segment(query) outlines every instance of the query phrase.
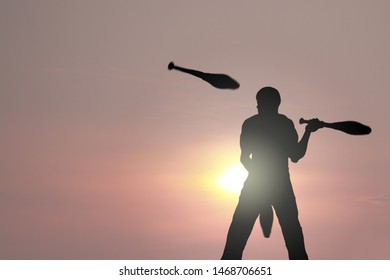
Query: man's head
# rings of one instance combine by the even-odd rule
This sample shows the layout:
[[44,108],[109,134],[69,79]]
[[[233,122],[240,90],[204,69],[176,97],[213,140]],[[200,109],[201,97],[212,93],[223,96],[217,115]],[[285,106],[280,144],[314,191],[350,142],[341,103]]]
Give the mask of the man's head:
[[278,90],[272,87],[263,87],[263,88],[259,90],[256,96],[257,104],[258,111],[264,113],[269,113],[274,114],[278,113],[278,109],[281,102],[281,98],[279,93]]

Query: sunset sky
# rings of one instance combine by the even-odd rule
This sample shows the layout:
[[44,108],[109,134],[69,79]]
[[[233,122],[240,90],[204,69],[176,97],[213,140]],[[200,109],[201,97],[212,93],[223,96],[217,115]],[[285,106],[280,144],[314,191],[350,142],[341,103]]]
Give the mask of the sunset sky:
[[[298,118],[317,118],[327,121],[357,120],[368,125],[374,130],[369,136],[353,136],[324,128],[312,135],[306,156],[296,164],[290,162],[290,170],[309,257],[313,259],[390,259],[389,123],[390,82],[390,2],[385,0],[361,1],[350,0],[336,1],[178,1],[91,1],[15,1],[0,1],[0,259],[220,259],[239,193],[223,188],[220,177],[229,169],[240,164],[239,137],[243,121],[256,113],[255,93],[263,86],[273,86],[280,91],[282,98],[280,112],[292,119],[300,137],[305,131]],[[288,259],[280,228],[276,219],[270,239],[264,239],[257,221],[244,253],[244,259]],[[181,66],[209,72],[229,74],[241,83],[239,90],[218,90],[198,78],[166,69],[170,60]]]

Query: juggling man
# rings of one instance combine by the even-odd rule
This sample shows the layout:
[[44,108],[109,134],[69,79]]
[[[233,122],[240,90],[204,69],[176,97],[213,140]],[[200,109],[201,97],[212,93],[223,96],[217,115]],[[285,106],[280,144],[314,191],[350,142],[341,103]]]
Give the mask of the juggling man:
[[221,259],[241,259],[246,244],[256,220],[259,215],[264,235],[269,238],[273,217],[273,208],[278,218],[290,259],[309,259],[305,249],[302,229],[298,217],[298,210],[289,174],[288,157],[295,163],[305,155],[311,133],[322,127],[319,119],[313,119],[309,121],[302,138],[298,143],[298,135],[292,121],[284,115],[278,113],[278,109],[281,102],[280,93],[273,87],[264,87],[256,94],[258,113],[243,122],[240,140],[241,152],[240,160],[249,173],[248,177],[244,184],[228,233],[225,248]]

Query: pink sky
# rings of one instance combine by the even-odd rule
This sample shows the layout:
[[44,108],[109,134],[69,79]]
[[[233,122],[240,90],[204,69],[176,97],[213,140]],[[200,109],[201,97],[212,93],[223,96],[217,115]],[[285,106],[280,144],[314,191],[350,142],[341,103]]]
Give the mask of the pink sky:
[[[282,96],[281,112],[293,119],[300,136],[305,128],[298,123],[299,117],[317,117],[327,121],[356,120],[370,125],[374,131],[369,136],[359,137],[324,129],[313,135],[306,157],[290,167],[308,253],[311,259],[390,259],[390,192],[387,180],[389,168],[389,108],[390,38],[388,34],[390,1],[282,1],[141,1],[43,1],[1,1],[0,6],[0,156],[0,259],[219,259],[238,196],[223,191],[217,184],[217,177],[230,165],[239,163],[239,137],[242,121],[256,113],[255,94],[263,86],[270,85],[278,88]],[[257,223],[244,254],[245,259],[287,259],[287,254],[277,221],[270,239],[263,239]],[[166,65],[172,60],[180,65],[210,72],[227,73],[239,81],[242,86],[236,91],[217,90],[200,80],[178,72],[169,72]]]

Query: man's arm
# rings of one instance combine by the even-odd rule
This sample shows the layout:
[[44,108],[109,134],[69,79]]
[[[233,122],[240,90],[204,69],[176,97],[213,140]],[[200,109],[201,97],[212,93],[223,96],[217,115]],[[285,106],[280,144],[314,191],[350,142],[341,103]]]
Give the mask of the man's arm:
[[291,160],[296,163],[297,162],[302,158],[303,158],[306,153],[311,133],[316,131],[320,128],[322,127],[321,122],[317,119],[311,119],[305,129],[305,132],[301,139],[296,145],[293,150],[290,156]]
[[241,153],[240,160],[244,167],[249,171],[251,167],[251,160],[250,155],[251,155],[247,150],[243,149],[241,149]]
[[241,153],[240,160],[244,167],[249,171],[251,168],[251,151],[250,147],[248,134],[247,130],[247,126],[248,126],[247,122],[244,122],[241,133],[240,138],[240,143]]

